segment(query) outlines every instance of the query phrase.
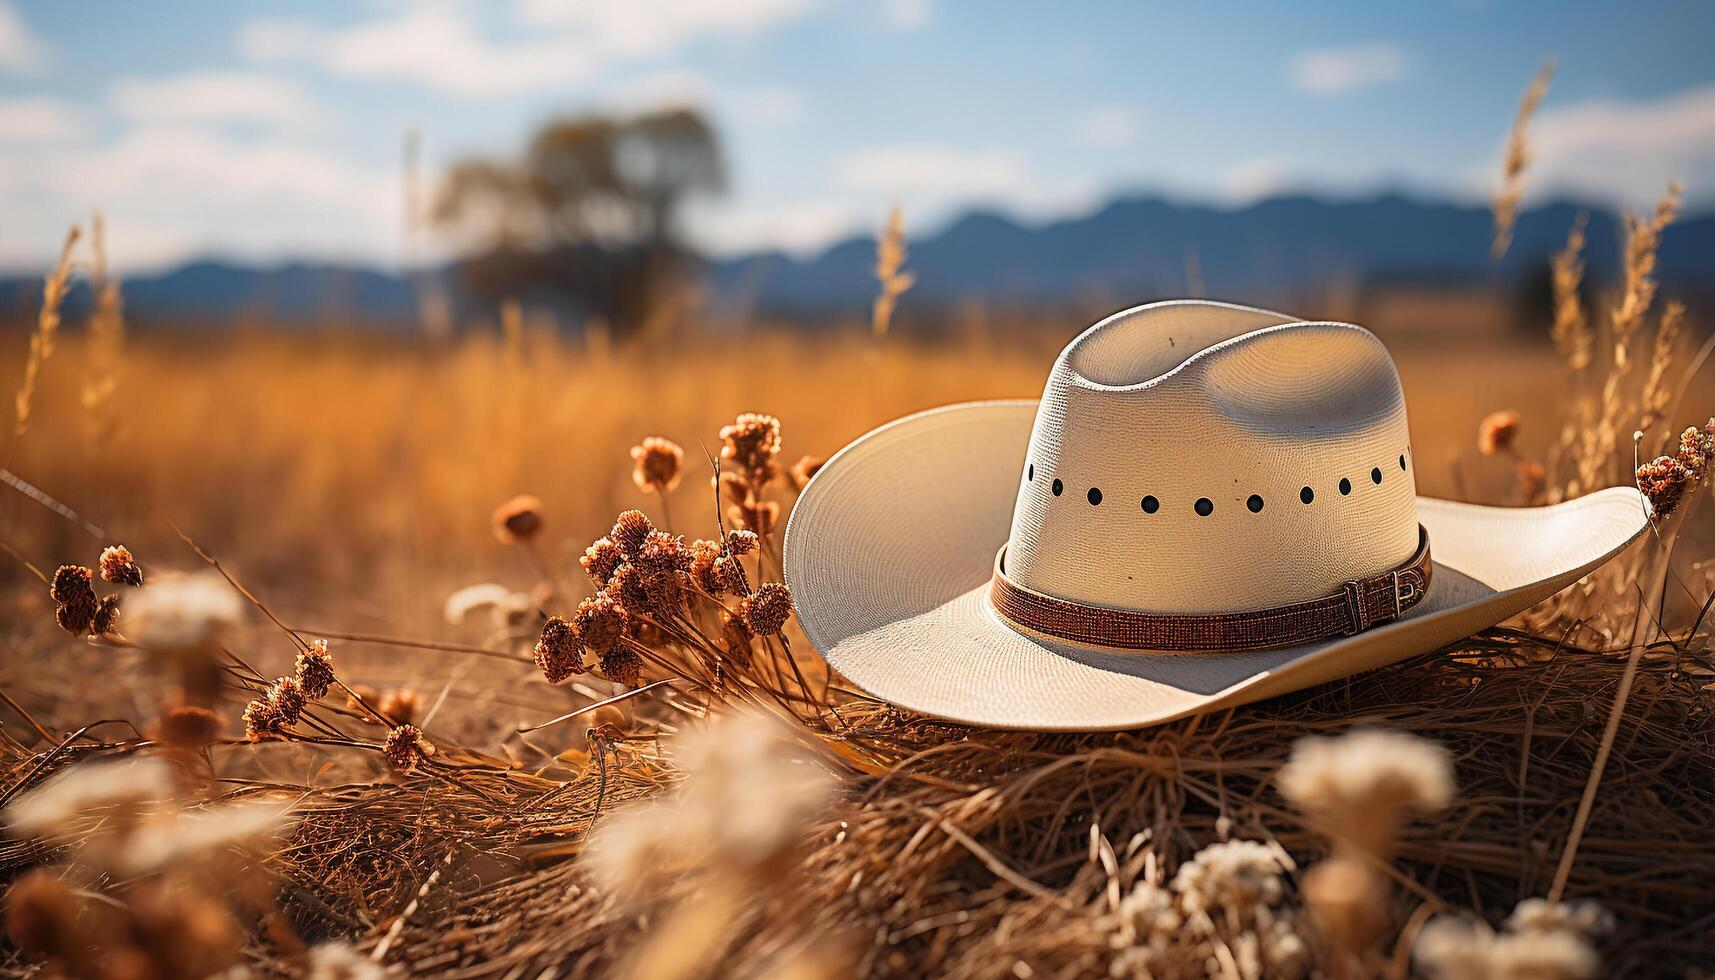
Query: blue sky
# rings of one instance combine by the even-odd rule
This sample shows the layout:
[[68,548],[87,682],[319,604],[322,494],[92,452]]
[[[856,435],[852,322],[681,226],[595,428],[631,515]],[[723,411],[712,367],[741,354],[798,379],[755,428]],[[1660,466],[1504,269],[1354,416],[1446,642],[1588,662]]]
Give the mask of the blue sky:
[[732,189],[689,216],[695,240],[716,252],[776,246],[803,251],[881,223],[889,202],[902,202],[910,227],[927,231],[968,206],[995,207],[1034,220],[1079,214],[1116,194],[1155,191],[1190,200],[1236,204],[1287,188],[1357,197],[1386,187],[1477,200],[1488,195],[1518,96],[1544,57],[1559,59],[1555,84],[1534,126],[1533,194],[1567,191],[1618,204],[1645,205],[1678,176],[1693,203],[1715,203],[1715,3],[1181,3],[970,0],[402,0],[89,4],[0,0],[0,267],[40,266],[70,223],[103,208],[117,264],[138,270],[209,254],[262,262],[297,256],[392,264],[435,256],[449,244],[430,235],[405,244],[400,163],[404,132],[420,131],[427,178],[461,155],[514,150],[537,121],[556,113],[696,102],[721,126]]

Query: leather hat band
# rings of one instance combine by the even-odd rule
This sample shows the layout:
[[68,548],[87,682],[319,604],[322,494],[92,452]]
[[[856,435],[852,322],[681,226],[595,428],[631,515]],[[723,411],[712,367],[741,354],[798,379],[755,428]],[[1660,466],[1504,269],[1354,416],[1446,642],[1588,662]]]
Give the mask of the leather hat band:
[[1423,599],[1430,584],[1432,569],[1428,533],[1420,524],[1418,549],[1410,559],[1393,569],[1370,577],[1347,581],[1340,591],[1321,597],[1260,610],[1218,614],[1155,614],[1079,603],[1042,594],[1020,586],[1005,575],[1005,547],[998,556],[989,596],[995,609],[1007,619],[1030,630],[1081,643],[1148,651],[1232,652],[1294,646],[1337,636],[1349,636],[1393,620]]

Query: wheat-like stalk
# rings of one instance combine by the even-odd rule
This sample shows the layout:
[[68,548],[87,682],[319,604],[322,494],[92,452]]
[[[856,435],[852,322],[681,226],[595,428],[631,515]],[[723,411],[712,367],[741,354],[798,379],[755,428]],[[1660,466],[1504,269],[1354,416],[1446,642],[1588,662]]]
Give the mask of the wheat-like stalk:
[[887,225],[877,244],[877,261],[875,272],[880,289],[872,310],[872,331],[875,338],[885,337],[889,331],[898,297],[914,284],[916,276],[903,270],[907,250],[904,232],[902,208],[896,204],[891,209]]
[[15,397],[16,421],[14,431],[14,444],[27,431],[38,378],[43,364],[53,353],[61,323],[61,306],[69,287],[74,249],[82,231],[74,225],[66,236],[57,264],[44,281],[43,300],[37,320],[37,329],[32,335],[22,383]]
[[1586,241],[1587,213],[1581,212],[1569,233],[1564,249],[1552,258],[1552,276],[1554,320],[1551,329],[1551,339],[1574,372],[1581,371],[1590,364],[1593,341],[1580,293],[1584,272],[1583,251]]
[[1527,131],[1528,124],[1546,94],[1555,71],[1555,61],[1551,58],[1542,65],[1523,96],[1511,131],[1503,161],[1502,182],[1493,202],[1495,230],[1492,247],[1492,258],[1499,259],[1505,255],[1510,246],[1519,203],[1524,189],[1524,174],[1531,160]]
[[98,211],[91,221],[91,242],[93,254],[92,281],[96,294],[96,308],[89,321],[90,345],[80,400],[85,411],[91,447],[98,451],[113,435],[116,425],[113,409],[125,339],[121,286],[118,279],[109,277],[105,238],[105,223]]

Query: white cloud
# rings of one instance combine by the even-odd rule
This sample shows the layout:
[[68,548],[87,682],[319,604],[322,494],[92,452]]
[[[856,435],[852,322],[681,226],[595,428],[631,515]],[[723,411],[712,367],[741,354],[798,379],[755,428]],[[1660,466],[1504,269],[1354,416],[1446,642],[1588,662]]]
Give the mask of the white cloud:
[[795,89],[782,86],[767,86],[735,92],[732,99],[737,114],[747,121],[770,126],[788,125],[801,119],[805,112],[805,98]]
[[883,23],[891,29],[902,31],[914,31],[923,29],[929,26],[934,17],[933,0],[884,0],[881,7]]
[[1638,206],[1653,202],[1671,180],[1685,180],[1689,195],[1706,199],[1715,188],[1715,83],[1684,90],[1654,100],[1636,101],[1598,100],[1542,110],[1530,124],[1529,135],[1533,156],[1529,181],[1543,192],[1569,191]]
[[45,261],[67,225],[99,207],[112,230],[114,262],[126,269],[163,265],[211,252],[255,259],[303,255],[373,259],[391,254],[399,238],[400,189],[391,166],[364,166],[328,147],[276,137],[242,139],[199,126],[141,124],[110,144],[38,151],[27,167],[11,172],[0,192],[0,208],[9,218],[0,264],[15,265]]
[[1282,158],[1268,157],[1241,162],[1217,176],[1216,186],[1221,197],[1235,204],[1247,204],[1302,186],[1292,165]]
[[518,18],[531,27],[561,30],[589,39],[595,47],[617,58],[640,58],[667,55],[701,36],[742,36],[754,34],[800,16],[811,8],[811,0],[653,0],[649,3],[606,0],[518,0]]
[[692,237],[699,246],[718,254],[732,254],[769,249],[779,249],[798,254],[808,254],[863,228],[865,220],[875,216],[865,214],[850,200],[811,198],[758,207],[718,204],[699,207],[691,216]]
[[1311,50],[1298,53],[1291,58],[1287,67],[1288,78],[1295,88],[1317,95],[1332,96],[1399,79],[1405,75],[1408,68],[1408,58],[1404,51],[1395,45],[1382,41],[1349,46]]
[[1032,182],[1030,167],[1020,153],[1006,148],[966,149],[943,144],[926,143],[877,146],[853,151],[836,160],[829,175],[839,187],[902,196],[943,196],[1003,198],[1021,197],[1029,192]]
[[1074,131],[1080,141],[1092,147],[1115,147],[1130,144],[1136,140],[1140,128],[1136,111],[1129,106],[1111,105],[1090,108],[1079,114],[1073,122]]
[[35,35],[13,5],[5,0],[0,0],[0,72],[28,75],[39,73],[48,64],[50,49],[46,42]]
[[323,121],[324,113],[296,84],[287,79],[261,73],[237,71],[202,71],[161,78],[128,78],[117,81],[110,90],[110,100],[117,114],[133,120],[156,122],[223,123],[258,123],[285,128],[310,128]]
[[14,147],[58,144],[80,140],[89,133],[90,125],[86,113],[77,105],[58,99],[42,97],[0,99],[0,144]]
[[374,20],[336,30],[324,30],[309,22],[293,19],[252,21],[240,30],[240,51],[257,61],[308,60],[337,76],[402,81],[450,95],[472,99],[498,99],[575,84],[590,78],[598,66],[590,50],[574,37],[489,41],[463,8],[437,5],[408,8],[391,19]]

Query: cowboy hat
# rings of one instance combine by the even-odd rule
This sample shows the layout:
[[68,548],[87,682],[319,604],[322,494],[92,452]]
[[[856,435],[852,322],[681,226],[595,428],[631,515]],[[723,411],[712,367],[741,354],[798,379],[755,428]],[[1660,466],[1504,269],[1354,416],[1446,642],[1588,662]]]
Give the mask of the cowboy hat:
[[920,413],[871,431],[831,458],[805,487],[786,526],[783,562],[804,632],[832,667],[872,695],[925,714],[988,727],[1064,730],[1129,729],[1270,697],[1398,661],[1486,629],[1556,593],[1620,551],[1646,527],[1648,507],[1636,488],[1613,488],[1549,507],[1495,508],[1418,497],[1402,389],[1393,362],[1377,337],[1360,327],[1211,302],[1183,301],[1145,305],[1110,316],[1073,340],[1054,363],[1041,400],[967,403]]

